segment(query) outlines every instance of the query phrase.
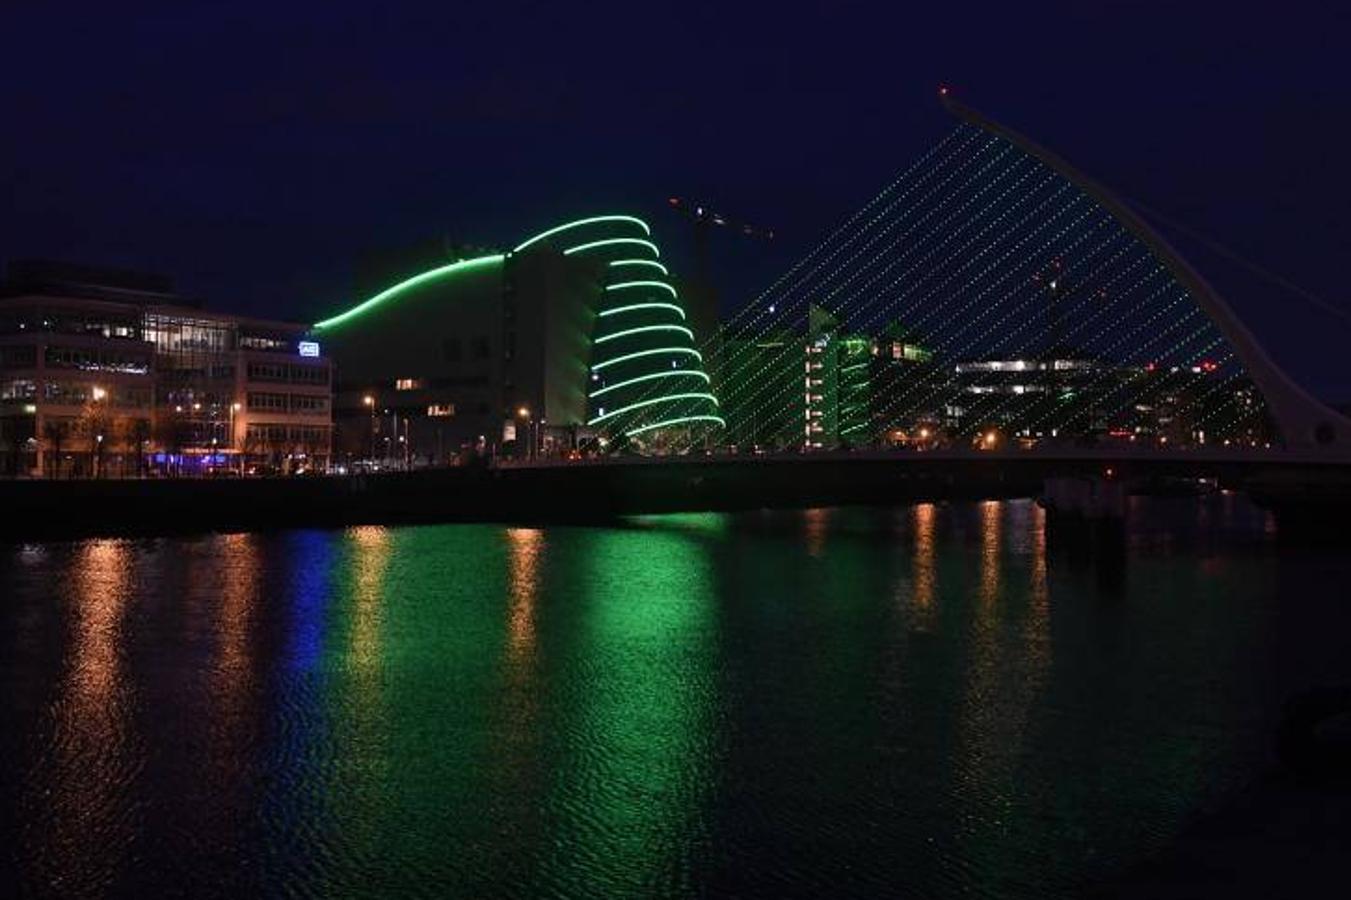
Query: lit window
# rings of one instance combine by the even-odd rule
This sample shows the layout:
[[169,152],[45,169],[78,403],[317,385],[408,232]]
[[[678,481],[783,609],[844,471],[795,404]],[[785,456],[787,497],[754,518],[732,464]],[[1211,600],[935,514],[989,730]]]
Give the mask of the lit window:
[[395,389],[401,391],[415,390],[422,387],[422,380],[415,378],[400,378],[395,380]]
[[455,409],[454,404],[432,404],[427,407],[427,415],[430,417],[450,417],[454,415]]

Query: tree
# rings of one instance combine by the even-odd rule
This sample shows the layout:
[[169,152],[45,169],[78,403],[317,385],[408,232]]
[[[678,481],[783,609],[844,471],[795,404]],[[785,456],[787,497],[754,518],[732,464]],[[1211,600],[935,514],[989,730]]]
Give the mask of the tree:
[[93,462],[92,474],[96,477],[101,477],[103,473],[102,460],[106,445],[111,441],[111,421],[106,404],[100,397],[86,402],[81,417],[81,429],[88,438]]
[[128,436],[135,448],[137,463],[137,476],[144,476],[146,471],[145,454],[145,448],[152,435],[151,422],[147,419],[138,417],[131,421],[128,431]]
[[0,419],[0,454],[5,458],[7,474],[12,477],[16,475],[19,467],[20,445],[20,440],[17,435],[17,428],[12,419]]
[[54,467],[49,463],[44,465],[44,475],[49,475],[54,470],[56,477],[60,478],[62,457],[62,448],[69,436],[70,432],[69,421],[47,418],[43,423],[42,435],[49,448],[47,455],[53,458]]

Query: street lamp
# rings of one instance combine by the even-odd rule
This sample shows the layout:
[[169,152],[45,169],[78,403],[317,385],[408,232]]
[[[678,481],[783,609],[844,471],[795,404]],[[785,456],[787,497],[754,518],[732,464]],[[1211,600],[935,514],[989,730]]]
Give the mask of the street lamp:
[[242,466],[242,460],[236,450],[235,416],[241,409],[241,404],[236,401],[231,404],[229,410],[230,414],[229,419],[229,447],[235,458],[236,467],[241,477],[243,473]]
[[[533,420],[531,417],[529,408],[525,406],[520,406],[517,411],[517,416],[525,421],[525,433],[527,437],[531,442],[527,454],[526,459],[533,459]],[[521,440],[519,437],[517,442],[519,447]]]
[[369,458],[369,462],[373,464],[375,456],[375,398],[372,394],[367,394],[362,397],[362,404],[368,408],[369,418],[369,427],[368,425],[370,447]]
[[[94,478],[100,477],[102,468],[101,461],[103,446],[103,434],[96,434],[93,467]],[[101,386],[95,385],[91,391],[91,396],[94,403],[99,405],[107,396],[107,390]],[[102,414],[96,414],[97,421],[102,421]]]

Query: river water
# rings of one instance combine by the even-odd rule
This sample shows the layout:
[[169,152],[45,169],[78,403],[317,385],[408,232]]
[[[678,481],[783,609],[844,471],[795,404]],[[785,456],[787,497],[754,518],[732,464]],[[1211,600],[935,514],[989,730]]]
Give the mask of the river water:
[[1351,614],[1339,588],[1351,579],[1344,554],[1278,545],[1269,517],[1234,495],[1133,502],[1123,563],[1097,562],[1047,546],[1042,511],[1029,501],[636,518],[608,527],[370,527],[145,540],[99,540],[0,547],[0,882],[32,895],[71,896],[916,896],[1072,896],[1160,851],[1188,823],[1270,766],[1271,729],[1284,697],[1312,684],[1351,681],[1344,645]]

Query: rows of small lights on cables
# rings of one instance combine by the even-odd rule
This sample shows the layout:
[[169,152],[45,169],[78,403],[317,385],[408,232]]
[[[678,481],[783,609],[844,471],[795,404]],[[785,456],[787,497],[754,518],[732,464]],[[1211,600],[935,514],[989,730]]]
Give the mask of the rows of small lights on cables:
[[[964,123],[947,136],[726,325],[723,333],[736,336],[719,360],[722,372],[739,371],[758,361],[761,368],[736,382],[718,386],[734,437],[747,421],[763,422],[802,397],[802,390],[782,374],[804,358],[808,309],[822,306],[838,321],[838,335],[875,336],[894,322],[916,336],[949,373],[962,361],[986,359],[1044,359],[1067,354],[1095,362],[1075,383],[1076,390],[1097,400],[1096,416],[1106,420],[1188,385],[1201,419],[1220,431],[1252,414],[1236,389],[1244,376],[1215,326],[1147,248],[1069,180],[1005,140]],[[917,378],[872,401],[875,423],[917,420],[958,404],[971,424],[1003,421],[1030,400],[1022,393],[958,391],[950,381]],[[1021,422],[1028,431],[1055,433],[1084,412],[1080,404],[1044,404]],[[801,421],[788,418],[774,439],[788,445],[801,434]],[[1057,280],[1046,276],[1051,264],[1061,267]]]

